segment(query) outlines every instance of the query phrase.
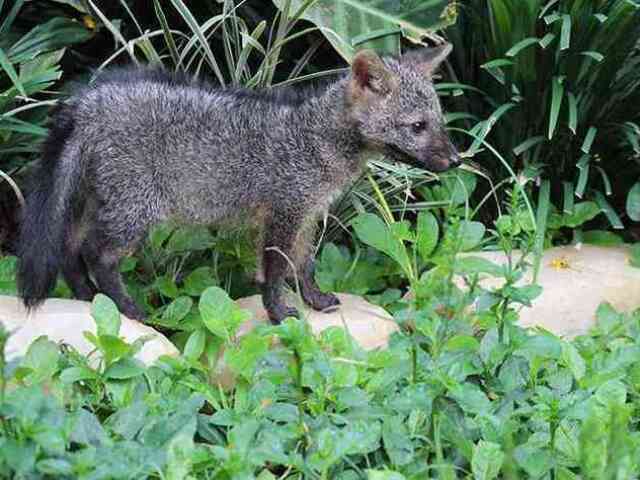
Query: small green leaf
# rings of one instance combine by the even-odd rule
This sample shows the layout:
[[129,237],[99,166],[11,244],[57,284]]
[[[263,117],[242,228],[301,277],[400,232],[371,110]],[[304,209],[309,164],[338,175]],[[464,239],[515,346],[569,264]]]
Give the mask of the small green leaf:
[[604,55],[598,52],[594,51],[583,51],[579,53],[581,54],[579,55],[587,56],[593,59],[597,62],[601,62],[605,58]]
[[2,48],[0,48],[0,67],[6,72],[13,84],[23,97],[27,97],[27,94],[21,81],[20,82],[20,78],[12,64],[10,60]]
[[568,124],[569,128],[575,136],[577,129],[577,100],[575,96],[572,92],[567,92],[568,103],[569,107],[569,117]]
[[212,286],[215,286],[217,282],[212,268],[208,267],[199,267],[190,273],[186,278],[184,282],[184,292],[192,296],[200,296],[205,289]]
[[560,43],[560,50],[564,50],[568,49],[570,45],[571,31],[572,22],[571,15],[565,13],[562,17],[562,21]]
[[516,56],[519,52],[528,47],[539,43],[540,39],[536,37],[528,37],[518,42],[509,49],[505,54],[508,57],[512,57]]
[[601,211],[597,204],[595,202],[588,201],[584,202],[581,202],[574,205],[573,213],[568,215],[563,215],[562,220],[563,225],[572,228],[576,228],[582,225],[586,222],[596,217]]
[[423,260],[426,261],[433,252],[438,242],[439,230],[439,225],[434,215],[428,211],[420,211],[417,220],[417,245],[418,251]]
[[385,471],[379,470],[366,470],[367,476],[367,480],[406,480],[405,476],[397,472],[386,470]]
[[555,76],[552,81],[552,97],[549,121],[548,137],[550,140],[553,138],[557,123],[564,95],[564,77]]
[[75,382],[84,380],[93,379],[97,377],[96,372],[87,367],[69,367],[62,371],[60,375],[60,380],[64,383],[70,384]]
[[585,154],[589,154],[596,134],[598,129],[592,126],[588,130],[583,143],[581,149]]
[[521,143],[514,147],[513,151],[514,155],[518,156],[533,147],[545,141],[546,140],[544,136],[535,136],[527,139]]
[[173,324],[177,324],[189,314],[193,305],[193,301],[190,297],[182,296],[177,298],[168,305],[162,314],[163,323]]
[[122,358],[108,367],[104,373],[104,377],[110,379],[122,380],[136,377],[142,374],[145,370],[144,364],[137,360],[132,358]]
[[586,370],[586,363],[574,345],[569,342],[562,342],[562,359],[564,363],[571,371],[576,381],[580,381],[585,376]]
[[187,358],[194,360],[196,360],[200,358],[204,350],[206,338],[206,332],[203,328],[199,328],[191,333],[184,348],[183,355]]
[[614,229],[623,229],[624,227],[620,218],[601,192],[596,190],[594,194],[596,202],[609,221],[611,225]]
[[[583,197],[589,175],[590,167],[588,162],[587,162],[579,169],[579,173],[578,180],[575,191],[575,195],[579,198]],[[589,159],[589,156],[585,156],[585,158]]]
[[92,304],[92,314],[97,326],[97,336],[108,335],[117,336],[119,333],[121,322],[120,314],[116,305],[110,298],[103,294],[98,293],[94,298]]
[[486,229],[482,223],[474,221],[460,221],[457,240],[460,242],[459,247],[461,251],[468,251],[473,249],[480,244],[484,236]]
[[627,195],[626,204],[626,211],[630,219],[637,222],[640,221],[640,182],[636,182],[633,186],[629,191]]

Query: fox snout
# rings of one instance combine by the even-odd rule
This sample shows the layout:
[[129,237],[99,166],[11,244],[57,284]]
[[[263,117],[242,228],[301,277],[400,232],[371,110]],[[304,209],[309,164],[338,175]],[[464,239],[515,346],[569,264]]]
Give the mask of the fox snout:
[[426,149],[423,158],[426,168],[435,172],[442,172],[460,166],[462,162],[460,155],[456,148],[449,139],[448,136],[443,137]]

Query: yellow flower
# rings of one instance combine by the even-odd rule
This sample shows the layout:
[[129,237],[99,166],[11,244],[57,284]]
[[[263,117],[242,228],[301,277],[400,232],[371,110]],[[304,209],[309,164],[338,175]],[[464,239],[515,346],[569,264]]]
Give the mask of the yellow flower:
[[88,15],[84,15],[86,16],[83,16],[83,23],[87,29],[91,30],[95,30],[97,25],[95,20],[92,16]]

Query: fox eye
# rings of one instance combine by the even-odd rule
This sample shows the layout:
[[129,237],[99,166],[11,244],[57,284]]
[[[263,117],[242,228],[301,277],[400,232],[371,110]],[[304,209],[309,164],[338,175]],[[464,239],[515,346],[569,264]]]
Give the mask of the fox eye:
[[412,131],[416,134],[423,133],[426,129],[426,122],[422,121],[418,121],[420,122],[415,122],[411,124]]

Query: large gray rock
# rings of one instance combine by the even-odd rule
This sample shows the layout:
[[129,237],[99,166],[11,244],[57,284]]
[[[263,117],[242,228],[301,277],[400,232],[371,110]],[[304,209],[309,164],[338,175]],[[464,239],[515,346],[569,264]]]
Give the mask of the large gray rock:
[[[91,315],[91,304],[87,302],[61,299],[49,299],[38,309],[28,314],[18,298],[9,296],[0,296],[0,323],[12,333],[4,350],[8,359],[24,355],[30,344],[37,338],[45,334],[51,341],[64,343],[72,346],[81,353],[87,355],[95,348],[83,335],[84,330],[96,334],[96,325]],[[152,336],[151,340],[147,341],[137,355],[138,359],[149,365],[162,355],[178,355],[178,349],[161,334],[150,327],[121,315],[120,337],[130,343],[143,336]]]
[[[608,302],[618,311],[631,311],[640,307],[640,269],[629,265],[629,251],[627,247],[600,247],[589,245],[557,247],[547,250],[543,256],[537,282],[543,289],[542,294],[532,303],[532,307],[523,307],[520,312],[520,324],[524,326],[540,326],[558,335],[570,337],[586,333],[595,323],[595,312],[601,303]],[[499,264],[503,264],[508,260],[503,252],[473,252],[472,256],[480,256]],[[488,277],[482,279],[481,285],[488,288],[500,286],[503,279]],[[532,271],[529,271],[519,284],[531,283]]]
[[[393,320],[389,313],[382,308],[368,302],[359,296],[341,293],[337,295],[342,303],[336,310],[329,312],[318,312],[305,305],[298,305],[293,294],[289,296],[289,303],[301,309],[314,334],[318,334],[329,327],[340,327],[345,328],[364,350],[369,350],[386,347],[391,334],[398,330],[398,326]],[[250,311],[253,315],[252,319],[241,325],[238,330],[238,335],[243,335],[260,323],[268,323],[268,317],[262,303],[260,294],[244,298],[235,301],[240,308]]]

